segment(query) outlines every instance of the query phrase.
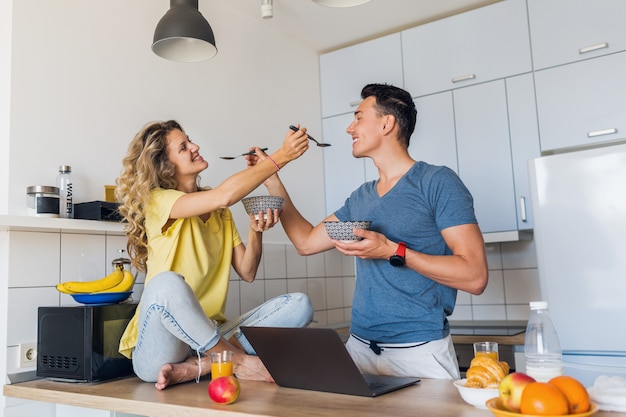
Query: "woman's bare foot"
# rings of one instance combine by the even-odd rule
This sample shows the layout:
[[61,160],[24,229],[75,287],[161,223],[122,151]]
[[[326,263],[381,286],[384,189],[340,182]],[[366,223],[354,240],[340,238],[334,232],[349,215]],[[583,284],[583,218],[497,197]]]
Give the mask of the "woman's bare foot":
[[[197,357],[190,357],[185,361],[180,363],[163,365],[160,370],[154,387],[159,390],[162,390],[171,385],[190,381],[196,379],[198,376],[198,361]],[[201,376],[210,372],[210,359],[204,358],[203,357],[202,364]]]
[[239,361],[234,361],[234,373],[238,378],[252,380],[268,382],[275,382],[261,361],[257,356],[243,354]]
[[[257,356],[249,355],[244,352],[223,338],[220,338],[219,342],[212,348],[201,358],[201,364],[200,377],[209,374],[211,370],[209,351],[232,350],[234,352],[233,359],[234,374],[240,379],[244,379],[268,382],[275,382],[261,361]],[[194,356],[190,356],[183,362],[163,365],[160,370],[155,385],[155,389],[162,390],[169,386],[194,380],[199,376],[198,367],[198,358]]]

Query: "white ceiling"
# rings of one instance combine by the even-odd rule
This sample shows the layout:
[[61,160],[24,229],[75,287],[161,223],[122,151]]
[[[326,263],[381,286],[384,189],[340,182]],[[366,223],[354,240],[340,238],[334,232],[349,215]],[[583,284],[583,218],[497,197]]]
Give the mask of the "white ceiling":
[[[273,18],[265,19],[265,23],[288,36],[297,37],[318,52],[322,53],[398,31],[496,2],[501,0],[372,0],[368,3],[359,6],[344,8],[334,8],[317,5],[311,0],[273,0]],[[261,0],[227,0],[229,4],[244,14],[261,19]],[[210,23],[210,16],[205,16]]]

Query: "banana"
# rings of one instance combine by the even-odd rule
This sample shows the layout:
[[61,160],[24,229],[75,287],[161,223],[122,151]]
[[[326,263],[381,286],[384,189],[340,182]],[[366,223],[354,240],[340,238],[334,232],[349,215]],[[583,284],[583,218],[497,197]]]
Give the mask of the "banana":
[[135,278],[132,273],[128,270],[124,269],[123,272],[123,278],[119,284],[115,286],[105,290],[100,292],[126,292],[131,291],[134,285]]
[[116,286],[122,282],[124,278],[124,273],[122,269],[118,267],[110,274],[105,277],[98,280],[85,282],[71,281],[64,282],[57,285],[57,289],[61,292],[70,294],[83,293],[90,293],[101,292]]

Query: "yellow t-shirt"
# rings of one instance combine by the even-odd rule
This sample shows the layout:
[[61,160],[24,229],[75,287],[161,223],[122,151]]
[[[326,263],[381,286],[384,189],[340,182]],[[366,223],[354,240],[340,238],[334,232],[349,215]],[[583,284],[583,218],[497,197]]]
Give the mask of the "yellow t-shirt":
[[[173,204],[185,193],[177,190],[157,189],[153,190],[150,202],[146,208],[145,224],[148,244],[147,271],[145,285],[149,285],[150,279],[161,272],[172,271],[181,274],[192,289],[200,303],[206,315],[217,322],[222,322],[226,319],[224,313],[228,287],[233,248],[242,243],[229,209],[221,209],[213,212],[205,223],[198,216],[178,219],[166,230],[162,232],[162,227],[167,223]],[[138,309],[127,327],[120,341],[120,353],[130,358],[137,339]]]

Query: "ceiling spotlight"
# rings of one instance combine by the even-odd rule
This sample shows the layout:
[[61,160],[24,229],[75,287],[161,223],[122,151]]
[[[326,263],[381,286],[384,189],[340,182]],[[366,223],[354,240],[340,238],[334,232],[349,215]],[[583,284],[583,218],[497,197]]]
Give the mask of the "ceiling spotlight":
[[214,57],[217,51],[213,30],[207,21],[198,10],[198,0],[170,0],[170,9],[159,21],[155,30],[152,51],[159,56],[166,59],[179,62],[198,62]]
[[324,6],[331,7],[348,7],[357,6],[368,2],[371,0],[312,0],[317,4]]
[[261,0],[261,15],[263,19],[269,19],[273,17],[273,0]]

